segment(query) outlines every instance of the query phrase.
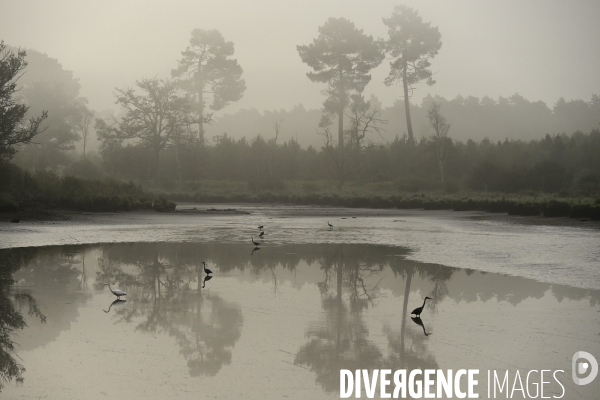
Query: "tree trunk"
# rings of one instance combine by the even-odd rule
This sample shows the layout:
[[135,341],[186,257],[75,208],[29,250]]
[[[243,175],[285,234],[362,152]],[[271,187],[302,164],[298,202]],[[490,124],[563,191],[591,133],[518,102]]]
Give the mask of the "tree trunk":
[[155,181],[158,185],[159,177],[159,151],[155,151]]
[[407,123],[408,135],[408,139],[410,143],[414,142],[412,126],[410,114],[409,99],[408,89],[407,76],[407,64],[405,60],[403,67],[403,80],[404,98],[406,118]]
[[404,355],[405,343],[405,334],[406,326],[407,310],[410,290],[413,273],[412,267],[407,275],[404,295],[403,310],[401,326],[401,341],[400,356],[402,364],[401,364],[404,368],[405,359]]
[[200,89],[198,94],[199,96],[199,118],[198,122],[199,124],[199,128],[198,137],[201,143],[204,144],[204,139],[205,133],[203,123],[204,106],[203,95],[203,91],[204,90]]
[[176,162],[177,164],[178,174],[180,190],[182,190],[182,180],[181,173],[180,162],[178,154],[178,150],[179,144],[180,143],[176,142],[175,147]]
[[[343,261],[339,261],[337,268],[337,286],[336,303],[337,307],[336,336],[336,358],[340,356],[341,333],[341,328],[343,316],[342,288],[343,266]],[[343,260],[343,255],[340,259]]]
[[338,147],[340,150],[340,156],[342,155],[342,151],[344,143],[343,136],[343,126],[344,104],[344,94],[343,73],[340,67],[339,74],[340,83],[339,90],[339,99],[338,122]]

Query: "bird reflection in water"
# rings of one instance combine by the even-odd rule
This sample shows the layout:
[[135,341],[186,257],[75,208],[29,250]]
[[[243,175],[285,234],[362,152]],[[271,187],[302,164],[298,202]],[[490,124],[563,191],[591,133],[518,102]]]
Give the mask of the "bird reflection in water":
[[214,276],[210,275],[206,275],[204,279],[202,284],[202,288],[205,288],[206,281],[209,281]]
[[427,336],[432,335],[432,333],[427,333],[423,322],[420,317],[411,317],[412,321],[416,324],[421,326],[426,337]]
[[254,253],[254,252],[260,250],[261,248],[257,246],[257,247],[254,248],[251,253],[251,257]]
[[117,299],[111,303],[108,308],[108,310],[102,310],[106,313],[109,313],[112,307],[115,306],[119,306],[124,304],[128,300]]

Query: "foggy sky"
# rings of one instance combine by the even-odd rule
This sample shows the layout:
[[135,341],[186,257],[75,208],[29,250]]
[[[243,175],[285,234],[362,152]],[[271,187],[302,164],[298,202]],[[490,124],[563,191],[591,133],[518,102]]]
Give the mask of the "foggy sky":
[[[440,95],[450,99],[460,95],[507,97],[517,92],[531,101],[541,100],[551,107],[560,98],[589,100],[593,93],[600,93],[600,2],[551,0],[523,1],[386,1],[326,0],[315,1],[239,0],[179,0],[175,1],[79,0],[44,1],[0,0],[0,38],[10,45],[34,49],[59,60],[65,69],[72,70],[82,85],[81,95],[88,98],[91,108],[98,110],[114,108],[114,87],[132,87],[135,80],[147,77],[168,78],[195,28],[220,30],[225,39],[235,43],[235,56],[243,69],[247,87],[243,99],[224,109],[227,114],[242,108],[255,108],[259,110],[288,109],[300,103],[309,108],[320,108],[324,99],[320,92],[325,86],[310,82],[305,74],[310,69],[301,62],[295,46],[311,43],[328,17],[346,17],[367,34],[383,38],[388,36],[381,17],[389,17],[395,4],[405,4],[418,9],[423,19],[440,29],[443,45],[432,66],[437,82],[434,86],[418,85],[413,100],[418,102],[428,93]],[[364,95],[376,94],[386,107],[402,96],[401,86],[386,87],[382,82],[389,69],[389,63],[385,61],[373,73],[373,78]]]

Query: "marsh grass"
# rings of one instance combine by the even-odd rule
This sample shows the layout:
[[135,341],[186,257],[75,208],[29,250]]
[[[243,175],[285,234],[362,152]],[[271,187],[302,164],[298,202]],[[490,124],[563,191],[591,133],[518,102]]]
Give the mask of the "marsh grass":
[[348,184],[341,190],[334,189],[335,185],[327,181],[315,181],[279,182],[274,189],[262,189],[253,184],[242,182],[225,182],[210,181],[197,183],[200,190],[162,193],[163,196],[175,201],[205,203],[270,203],[308,205],[341,206],[355,208],[386,208],[465,211],[483,211],[495,213],[506,213],[510,215],[585,218],[600,219],[600,200],[592,197],[571,197],[560,194],[548,194],[531,191],[517,193],[471,192],[424,191],[414,192],[399,189],[397,182],[383,182],[360,184]]

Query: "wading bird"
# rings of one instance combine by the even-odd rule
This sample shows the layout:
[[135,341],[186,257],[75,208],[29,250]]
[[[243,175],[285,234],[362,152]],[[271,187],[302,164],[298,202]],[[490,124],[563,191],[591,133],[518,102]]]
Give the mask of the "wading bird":
[[206,265],[204,261],[202,263],[204,268],[204,272],[207,274],[211,274],[212,272],[211,270],[206,268]]
[[251,239],[252,243],[256,246],[260,246],[260,243],[254,241],[252,236]]
[[257,228],[262,230],[264,227],[264,225],[260,225],[261,226],[257,226],[259,227]]
[[264,231],[260,231],[262,232],[259,234],[259,238],[260,236],[262,238],[264,235]]
[[329,227],[329,228],[333,228],[333,225],[328,222],[327,223]]
[[102,287],[107,286],[108,286],[110,291],[116,296],[117,296],[117,299],[120,300],[120,296],[124,296],[127,295],[126,293],[118,289],[112,289],[109,283],[104,283],[106,284]]
[[426,300],[432,298],[426,297],[425,298],[423,304],[423,306],[417,308],[412,311],[411,314],[412,316],[413,314],[416,315],[418,317],[419,317],[424,308]]

